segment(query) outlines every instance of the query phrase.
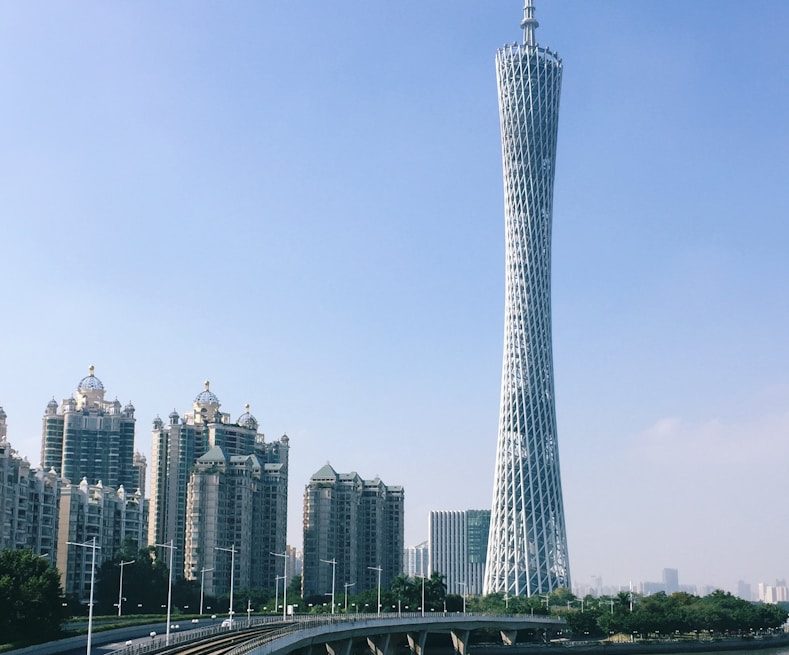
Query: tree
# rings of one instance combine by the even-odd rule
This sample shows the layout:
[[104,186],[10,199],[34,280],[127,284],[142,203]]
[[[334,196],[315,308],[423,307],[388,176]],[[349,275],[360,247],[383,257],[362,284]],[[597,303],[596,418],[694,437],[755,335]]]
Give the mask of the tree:
[[[155,550],[152,546],[135,553],[124,546],[113,559],[105,561],[98,570],[96,584],[96,601],[99,613],[112,613],[117,611],[120,570],[119,564],[122,560],[135,562],[125,567],[123,580],[124,614],[150,614],[163,612],[162,606],[167,604],[169,573],[164,563],[155,556]],[[194,585],[174,585],[175,607],[185,604],[196,607],[199,602],[199,584],[195,590]]]
[[28,641],[33,642],[47,641],[57,636],[60,632],[60,624],[64,617],[63,604],[63,594],[57,569],[29,550],[0,550],[0,633],[4,642]]

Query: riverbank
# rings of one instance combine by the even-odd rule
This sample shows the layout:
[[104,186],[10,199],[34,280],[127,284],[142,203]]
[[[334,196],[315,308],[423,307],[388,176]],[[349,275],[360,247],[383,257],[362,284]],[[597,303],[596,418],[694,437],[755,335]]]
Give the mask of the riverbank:
[[[513,646],[507,646],[487,644],[472,644],[469,650],[473,655],[524,655],[550,651],[554,653],[565,651],[574,655],[634,655],[718,652],[747,651],[784,648],[789,649],[789,634],[758,638],[688,641],[617,643],[583,643],[525,644]],[[435,650],[441,650],[443,655],[443,647]],[[451,648],[446,652],[453,652]]]

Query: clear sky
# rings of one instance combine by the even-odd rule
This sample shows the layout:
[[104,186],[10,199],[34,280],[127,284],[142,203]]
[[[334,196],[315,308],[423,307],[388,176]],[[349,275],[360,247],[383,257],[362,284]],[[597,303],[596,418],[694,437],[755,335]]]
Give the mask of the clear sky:
[[[50,397],[66,398],[93,362],[110,395],[137,405],[139,449],[149,453],[151,420],[189,408],[205,377],[233,416],[249,401],[268,436],[291,436],[289,541],[300,544],[302,489],[309,476],[325,463],[406,487],[406,543],[426,539],[428,510],[490,507],[503,331],[503,209],[494,58],[496,47],[519,39],[520,0],[354,0],[191,2],[19,2],[0,5],[0,402],[8,413],[11,444],[37,464],[43,410]],[[561,53],[565,61],[554,215],[553,302],[558,424],[572,573],[576,583],[600,573],[605,584],[659,578],[662,567],[679,567],[681,582],[729,584],[789,577],[787,504],[789,447],[789,47],[789,4],[783,0],[540,0],[538,40]]]

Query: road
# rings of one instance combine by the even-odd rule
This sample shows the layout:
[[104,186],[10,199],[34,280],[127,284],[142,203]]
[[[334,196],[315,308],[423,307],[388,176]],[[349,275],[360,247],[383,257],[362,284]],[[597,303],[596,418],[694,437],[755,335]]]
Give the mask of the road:
[[[94,633],[92,641],[92,655],[103,655],[124,646],[129,639],[136,644],[150,639],[150,633],[155,632],[160,635],[165,634],[167,625],[165,622],[134,626]],[[84,655],[86,651],[87,635],[78,636],[28,647],[11,651],[7,651],[6,655]],[[216,619],[201,619],[198,624],[192,624],[188,619],[184,624],[175,619],[171,625],[179,625],[179,629],[171,629],[171,634],[180,633],[195,629],[208,627],[220,624],[225,617],[220,617]]]

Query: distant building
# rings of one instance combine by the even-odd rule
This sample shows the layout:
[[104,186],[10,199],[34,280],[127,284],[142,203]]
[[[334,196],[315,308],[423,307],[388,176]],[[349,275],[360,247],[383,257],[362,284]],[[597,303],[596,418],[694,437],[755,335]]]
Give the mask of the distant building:
[[381,568],[381,586],[385,589],[402,570],[404,523],[404,492],[401,486],[386,486],[379,478],[364,480],[356,473],[338,474],[328,463],[311,477],[304,494],[304,567],[302,588],[305,598],[332,592],[332,566],[320,560],[336,561],[335,588],[341,591],[346,583],[354,583],[354,593],[377,588],[378,572],[372,568]]
[[742,599],[749,601],[753,601],[752,594],[752,588],[750,584],[742,580],[738,580],[737,585],[737,596]]
[[106,401],[104,384],[94,375],[94,367],[90,366],[89,375],[80,381],[74,394],[61,402],[60,409],[53,398],[46,407],[43,423],[41,463],[45,470],[53,469],[63,478],[76,482],[85,477],[90,485],[101,481],[105,486],[116,488],[123,485],[128,489],[136,488],[136,476],[133,466],[135,428],[134,406],[130,403],[122,407],[118,400]]
[[6,412],[0,406],[0,549],[16,549],[27,548],[39,555],[46,555],[50,562],[56,562],[58,524],[59,482],[56,473],[33,469],[27,460],[18,456],[7,440]]
[[[176,548],[174,555],[174,569],[176,576],[186,575],[190,580],[195,574],[195,559],[191,560],[189,567],[185,567],[186,535],[189,516],[187,512],[188,486],[197,461],[211,449],[218,447],[228,462],[235,457],[256,456],[263,468],[262,485],[265,489],[266,499],[265,524],[259,528],[270,550],[283,551],[285,544],[284,535],[287,513],[287,461],[289,449],[289,438],[285,435],[278,441],[267,443],[263,434],[258,432],[258,422],[246,406],[244,413],[234,422],[228,413],[220,412],[221,403],[206,380],[203,391],[195,397],[192,411],[181,417],[174,411],[170,414],[167,426],[160,418],[154,419],[151,470],[151,496],[148,538],[150,543],[166,543],[172,540]],[[265,573],[259,578],[266,589],[273,589],[273,579],[269,588],[269,574]],[[266,564],[262,570],[268,571],[271,567]],[[218,580],[219,572],[213,575]]]
[[288,584],[294,576],[301,576],[303,572],[303,553],[301,549],[289,545],[286,547],[286,551],[288,558],[288,567],[287,576]]
[[429,517],[429,571],[444,575],[448,594],[482,595],[487,548],[488,534],[491,514],[489,510],[466,510],[464,511],[431,511]]
[[133,458],[133,466],[134,476],[132,489],[135,490],[139,489],[144,497],[146,493],[146,483],[147,461],[143,454],[135,451]]
[[425,577],[429,577],[429,551],[428,542],[424,541],[418,545],[404,548],[404,554],[403,573],[407,576],[413,578],[418,576]]
[[79,484],[72,484],[65,480],[61,490],[58,535],[57,561],[65,594],[77,597],[82,603],[89,599],[92,549],[70,545],[66,542],[83,543],[91,541],[95,536],[97,545],[101,550],[96,551],[96,568],[113,557],[126,544],[133,552],[146,545],[146,531],[143,496],[137,491],[129,495],[122,486],[114,490],[100,483],[93,485],[84,478]]
[[663,568],[663,584],[665,593],[670,595],[679,591],[679,585],[678,570],[671,568]]
[[188,484],[187,497],[184,574],[186,579],[200,580],[202,568],[214,570],[205,579],[205,593],[212,595],[229,594],[231,561],[235,560],[235,583],[238,589],[253,589],[274,590],[279,561],[272,553],[286,551],[287,447],[279,443],[258,445],[257,454],[227,456],[220,446],[215,446],[198,458]]
[[786,580],[776,580],[775,585],[769,585],[762,583],[758,583],[758,600],[764,603],[772,604],[789,602],[789,586],[787,586]]

